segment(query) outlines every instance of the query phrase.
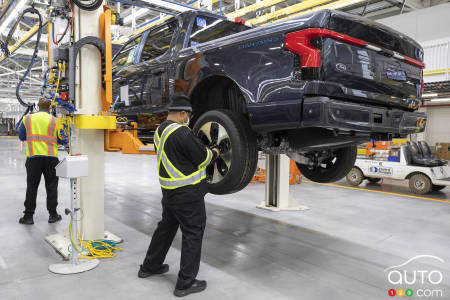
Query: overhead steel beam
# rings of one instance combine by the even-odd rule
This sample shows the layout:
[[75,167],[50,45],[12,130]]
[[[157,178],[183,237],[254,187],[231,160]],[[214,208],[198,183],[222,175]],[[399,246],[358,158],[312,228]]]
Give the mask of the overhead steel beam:
[[264,1],[256,2],[256,3],[235,11],[228,14],[227,13],[227,17],[235,18],[243,16],[255,11],[259,9],[269,7],[286,1],[288,0],[262,0]]
[[[21,48],[14,52],[16,53],[13,54],[19,55],[32,56],[34,51],[34,49],[25,49]],[[46,59],[48,56],[48,55],[47,51],[41,50],[39,50],[37,56],[42,59]]]
[[[7,68],[5,69],[9,69],[9,71],[8,73],[4,73],[0,74],[0,77],[4,77],[10,75],[15,75],[24,73],[27,70],[23,70],[15,71],[11,69]],[[37,68],[32,68],[31,71],[39,71],[43,69],[40,67],[35,67]],[[1,66],[0,67],[4,69],[6,68],[2,66]],[[36,79],[33,78],[35,81]],[[29,77],[31,78],[33,77]]]
[[[17,38],[23,37],[24,36],[28,34],[29,30],[16,30],[15,34],[14,32],[14,37]],[[41,43],[47,43],[47,34],[41,34]],[[28,40],[31,41],[36,41],[37,37],[38,36],[34,35]],[[2,32],[5,37],[8,33],[8,30],[6,30]],[[33,26],[29,28],[32,29],[35,27]]]
[[153,9],[160,12],[171,14],[174,12],[182,12],[195,9],[197,8],[188,5],[176,2],[159,0],[112,0],[119,2],[124,3],[138,7],[144,8]]
[[294,17],[298,16],[315,11],[325,9],[340,9],[360,3],[365,1],[367,0],[340,0],[324,5],[322,5],[316,6],[310,9],[304,10],[298,13],[288,15],[288,16],[274,20],[271,22],[277,22],[285,20]]
[[[370,13],[373,12],[383,9],[389,8],[393,5],[389,3],[384,1],[380,1],[376,3],[369,3],[366,8],[365,6],[357,7],[357,8],[346,11],[347,12],[353,14],[361,15],[365,16]],[[365,12],[366,13],[362,14],[364,10],[365,8]]]
[[[168,16],[164,18],[158,17],[157,17],[150,21],[140,25],[137,27],[141,27],[137,30],[133,32],[118,40],[114,41],[114,43],[120,44],[126,42],[130,37],[140,33],[167,20],[173,16]],[[195,9],[198,9],[198,4],[194,4],[192,7]],[[212,4],[214,4],[220,1],[221,0],[212,0]],[[192,0],[188,2],[188,4],[192,4],[199,1],[196,1],[192,2]],[[123,1],[121,0],[111,0],[114,1]]]
[[[7,87],[11,87],[11,85],[17,86],[17,80],[1,80],[0,83],[0,85],[3,85]],[[34,82],[26,82],[25,84],[26,86],[30,86],[32,87],[41,89],[42,87],[42,83]]]
[[400,13],[400,8],[396,7],[391,7],[389,8],[383,9],[373,12],[367,14],[366,17],[370,18],[373,17],[380,16],[388,14],[396,13]]
[[2,20],[4,16],[8,11],[13,4],[14,0],[9,0],[9,1],[6,5],[6,2],[0,9],[3,9],[3,11],[0,15],[0,21]]
[[[423,1],[417,0],[406,0],[405,5],[405,6],[410,8],[414,10],[422,9],[425,8],[425,7],[422,2]],[[391,3],[396,2],[401,5],[403,4],[403,0],[392,0],[392,2],[391,1],[387,1]]]
[[273,19],[276,19],[283,16],[290,15],[299,11],[305,10],[310,8],[324,4],[330,2],[330,0],[306,0],[297,4],[281,9],[278,10],[274,12],[266,14],[262,16],[248,20],[249,23],[256,24],[262,24],[267,22]]
[[[25,43],[38,32],[40,26],[36,25],[31,29],[19,40],[11,47],[9,49],[10,55],[11,55]],[[6,58],[5,54],[0,57],[0,63],[4,61]],[[46,26],[47,22],[45,22],[42,26],[42,27]]]

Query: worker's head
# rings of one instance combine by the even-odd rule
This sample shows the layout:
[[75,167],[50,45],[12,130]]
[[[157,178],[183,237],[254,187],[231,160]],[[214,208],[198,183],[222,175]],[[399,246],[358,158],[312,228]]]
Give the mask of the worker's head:
[[52,102],[43,98],[40,98],[38,103],[38,107],[40,111],[49,111],[50,109],[51,103]]
[[168,107],[169,112],[168,119],[176,122],[182,124],[188,124],[192,111],[192,107],[189,101],[189,98],[185,96],[176,96],[172,98],[172,102],[171,103]]

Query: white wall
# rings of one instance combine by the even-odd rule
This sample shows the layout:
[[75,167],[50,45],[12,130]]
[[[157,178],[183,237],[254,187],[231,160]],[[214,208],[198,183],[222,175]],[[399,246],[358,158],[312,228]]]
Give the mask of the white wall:
[[450,3],[439,5],[424,9],[419,10],[383,19],[377,20],[378,22],[393,28],[409,36],[419,42],[421,42],[438,39],[450,37]]
[[435,145],[436,142],[450,142],[450,107],[436,107],[430,108],[430,107],[426,109],[427,118],[428,116],[425,136],[425,140],[431,145]]
[[[440,5],[383,19],[377,21],[409,36],[414,39],[419,43],[427,41],[446,38],[450,38],[450,3]],[[450,107],[426,108],[426,113],[428,118],[425,135],[425,139],[431,146],[438,142],[450,142]],[[422,139],[421,134],[418,139]]]

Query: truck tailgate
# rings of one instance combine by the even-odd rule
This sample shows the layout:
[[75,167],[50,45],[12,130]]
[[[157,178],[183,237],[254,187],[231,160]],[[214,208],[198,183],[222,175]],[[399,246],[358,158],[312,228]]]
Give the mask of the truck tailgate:
[[351,15],[335,12],[331,12],[327,28],[334,31],[368,43],[371,47],[360,47],[330,38],[324,38],[322,42],[322,80],[339,83],[348,88],[355,90],[371,92],[392,96],[388,101],[395,102],[396,106],[402,106],[406,108],[411,104],[408,99],[421,97],[422,83],[422,68],[416,64],[423,62],[423,50],[414,40],[396,31],[377,23]]

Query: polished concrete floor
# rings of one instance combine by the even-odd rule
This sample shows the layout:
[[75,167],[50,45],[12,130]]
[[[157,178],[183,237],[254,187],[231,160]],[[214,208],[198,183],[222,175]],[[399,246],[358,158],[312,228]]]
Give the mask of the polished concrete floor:
[[[425,299],[450,299],[450,188],[430,194],[425,198],[410,197],[406,185],[386,181],[381,185],[367,185],[362,187],[378,191],[406,193],[398,195],[306,182],[291,187],[291,196],[301,204],[308,206],[310,210],[273,212],[255,208],[264,198],[264,184],[253,183],[239,193],[225,196],[208,195],[206,199],[208,216],[199,278],[208,280],[208,289],[201,294],[190,295],[188,299],[376,299],[389,299],[388,290],[392,288],[442,290],[443,296],[429,297]],[[48,224],[45,208],[45,189],[41,182],[34,226],[24,226],[17,223],[23,209],[25,174],[23,153],[18,152],[17,139],[0,139],[0,182],[1,186],[0,233],[0,299],[164,299],[174,299],[172,293],[178,270],[181,235],[177,236],[167,258],[171,268],[168,274],[146,279],[138,279],[136,274],[161,213],[160,202],[161,194],[155,174],[154,156],[123,155],[119,153],[105,153],[105,216],[106,229],[122,237],[124,250],[113,259],[103,260],[98,268],[82,274],[67,276],[55,275],[48,272],[48,265],[61,261],[61,257],[43,240],[46,235],[63,231],[69,225],[66,217],[60,224]],[[436,285],[394,285],[388,282],[388,267],[399,265],[418,255],[431,255],[439,257],[444,263],[434,258],[421,257],[407,264],[410,280],[414,270],[438,270],[443,276],[442,282]],[[60,180],[60,211],[69,206],[67,180]]]

